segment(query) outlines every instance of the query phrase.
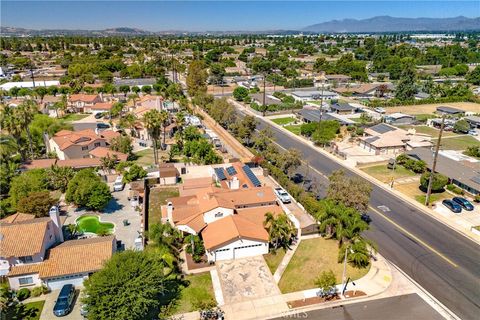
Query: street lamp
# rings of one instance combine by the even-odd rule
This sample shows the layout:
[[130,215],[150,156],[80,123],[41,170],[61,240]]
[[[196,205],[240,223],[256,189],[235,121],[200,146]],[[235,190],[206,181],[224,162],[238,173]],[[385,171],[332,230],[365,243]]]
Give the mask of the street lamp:
[[321,96],[320,113],[319,122],[323,121],[322,120],[323,114],[323,106],[324,92],[324,88],[325,82],[327,79],[324,74],[323,72],[320,76],[315,77],[315,83],[321,83]]
[[342,295],[344,294],[346,283],[346,275],[347,259],[347,255],[348,251],[352,254],[354,253],[353,248],[352,250],[351,245],[346,245],[345,251],[344,262],[342,280]]

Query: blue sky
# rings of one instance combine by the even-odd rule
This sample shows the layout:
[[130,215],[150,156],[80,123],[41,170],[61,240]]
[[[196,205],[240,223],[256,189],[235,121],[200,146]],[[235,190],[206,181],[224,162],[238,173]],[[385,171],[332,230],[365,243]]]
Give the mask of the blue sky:
[[452,17],[461,15],[469,17],[480,17],[480,1],[308,1],[141,1],[9,1],[1,0],[1,25],[38,29],[46,28],[83,29],[101,29],[113,27],[133,27],[151,31],[172,30],[181,30],[190,31],[299,29],[309,25],[334,19],[354,18],[361,19],[381,15],[388,15],[398,17]]

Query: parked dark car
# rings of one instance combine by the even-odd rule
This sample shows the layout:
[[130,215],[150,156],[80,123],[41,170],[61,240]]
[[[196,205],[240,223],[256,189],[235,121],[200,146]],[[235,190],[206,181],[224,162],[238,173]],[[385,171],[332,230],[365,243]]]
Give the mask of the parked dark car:
[[103,113],[101,112],[97,113],[96,113],[94,117],[96,118],[94,119],[99,119],[103,117]]
[[442,204],[448,208],[453,212],[455,213],[459,213],[462,211],[462,207],[457,203],[451,200],[450,200],[447,199],[442,201]]
[[364,222],[369,223],[372,221],[371,217],[367,214],[366,213],[362,213],[361,216],[361,218]]
[[472,211],[474,208],[473,204],[466,199],[461,197],[454,197],[452,200],[458,204],[466,210],[468,211]]
[[109,129],[110,127],[111,126],[105,123],[97,123],[96,126],[99,129]]
[[54,315],[58,317],[64,316],[71,312],[73,308],[74,301],[75,295],[75,290],[74,286],[70,284],[67,284],[62,287],[55,304],[53,310]]

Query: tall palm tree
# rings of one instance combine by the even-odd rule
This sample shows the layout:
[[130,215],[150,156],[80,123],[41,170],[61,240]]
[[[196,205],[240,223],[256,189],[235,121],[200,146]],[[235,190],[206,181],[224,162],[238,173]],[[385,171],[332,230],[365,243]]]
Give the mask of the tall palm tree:
[[29,126],[32,121],[34,117],[38,112],[38,107],[35,101],[31,100],[27,100],[15,108],[14,114],[18,117],[19,121],[23,128],[25,128],[29,142],[29,148],[31,159],[34,155],[33,150],[33,142]]
[[163,110],[160,113],[160,119],[163,129],[163,143],[162,147],[165,146],[166,142],[166,127],[169,122],[170,119],[169,114],[167,111]]
[[153,141],[153,146],[154,158],[155,164],[159,164],[158,163],[157,142],[160,135],[161,128],[162,122],[159,110],[154,109],[149,111],[144,114],[143,121],[144,125],[147,130],[150,137]]

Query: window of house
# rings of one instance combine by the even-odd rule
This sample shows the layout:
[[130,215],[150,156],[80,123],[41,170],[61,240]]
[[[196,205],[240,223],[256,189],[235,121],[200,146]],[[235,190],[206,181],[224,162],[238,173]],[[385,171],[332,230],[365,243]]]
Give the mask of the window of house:
[[33,284],[33,277],[22,277],[24,278],[19,278],[19,283],[21,286]]
[[221,212],[219,212],[215,214],[215,218],[218,218],[223,217],[223,213]]
[[19,260],[23,263],[32,263],[33,261],[33,260],[32,256],[22,256],[24,257],[19,257]]
[[94,144],[95,147],[98,147],[102,144],[99,142],[95,143]]
[[83,146],[82,149],[82,151],[87,150],[88,150],[88,146]]

